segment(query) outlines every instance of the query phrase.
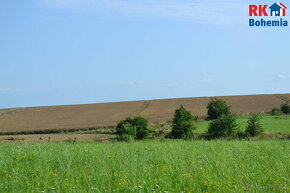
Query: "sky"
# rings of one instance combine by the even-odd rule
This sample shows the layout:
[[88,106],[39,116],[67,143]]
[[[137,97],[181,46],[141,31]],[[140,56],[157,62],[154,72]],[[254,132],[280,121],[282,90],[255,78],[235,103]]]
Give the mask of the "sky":
[[[236,0],[14,0],[6,1],[2,0],[0,8],[0,108],[78,104],[187,97],[237,95],[284,93],[290,93],[290,27],[248,27],[248,4],[261,4],[262,1]],[[272,5],[275,1],[264,0],[262,4]],[[290,22],[289,16],[282,17]]]

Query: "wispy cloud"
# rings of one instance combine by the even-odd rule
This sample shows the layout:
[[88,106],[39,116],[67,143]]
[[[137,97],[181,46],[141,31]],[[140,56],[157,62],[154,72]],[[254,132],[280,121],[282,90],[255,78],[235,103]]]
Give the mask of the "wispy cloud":
[[128,84],[131,85],[142,85],[143,83],[143,81],[139,80],[135,81],[129,81]]
[[245,22],[247,6],[245,2],[241,1],[221,0],[214,1],[206,0],[196,0],[192,1],[186,0],[34,0],[40,5],[46,7],[60,9],[70,9],[79,11],[100,12],[111,12],[121,14],[139,16],[167,17],[208,24],[213,25],[232,25],[241,24],[241,22]]
[[209,78],[204,78],[206,79],[201,79],[196,82],[200,83],[214,83],[214,80]]
[[283,74],[278,74],[278,75],[270,80],[272,82],[276,82],[288,80],[290,79],[290,76]]
[[190,81],[177,81],[169,82],[168,85],[171,86],[175,87],[186,86],[191,86],[205,84],[210,84],[215,83],[215,80],[208,78],[204,78],[202,79]]
[[289,76],[282,74],[280,74],[276,77],[279,79],[280,79],[284,80],[289,78]]
[[290,76],[288,75],[287,75],[280,73],[281,74],[277,74],[277,75],[264,80],[262,82],[266,83],[270,83],[279,84],[284,83],[290,81]]
[[16,89],[10,88],[0,88],[0,93],[13,93],[22,92],[23,90]]

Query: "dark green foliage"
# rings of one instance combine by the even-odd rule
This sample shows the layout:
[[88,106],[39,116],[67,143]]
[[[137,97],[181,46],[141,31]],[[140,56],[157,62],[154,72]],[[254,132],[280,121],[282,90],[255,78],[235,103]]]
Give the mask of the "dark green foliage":
[[143,139],[147,137],[149,135],[148,122],[145,118],[141,116],[136,116],[138,117],[133,118],[133,125],[136,126],[137,131],[136,135],[136,139]]
[[285,103],[281,105],[281,111],[285,114],[290,114],[290,105],[287,103]]
[[116,133],[119,135],[130,135],[135,137],[137,132],[136,126],[134,126],[133,122],[133,118],[131,117],[129,117],[124,120],[120,121],[117,125],[116,129]]
[[119,122],[116,128],[116,132],[119,136],[126,135],[133,136],[134,139],[139,139],[137,140],[143,139],[147,137],[149,133],[148,125],[148,121],[144,118],[140,116],[136,117],[129,117]]
[[212,101],[208,103],[207,108],[208,109],[207,113],[208,117],[206,117],[210,120],[216,119],[220,117],[221,115],[225,114],[229,114],[231,109],[232,108],[228,105],[227,105],[225,101],[221,100],[215,100],[217,101]]
[[193,115],[193,119],[196,123],[198,120],[199,116],[197,115]]
[[197,129],[196,128],[194,124],[194,116],[190,113],[192,112],[188,111],[181,105],[178,109],[175,110],[175,114],[174,114],[172,130],[170,136],[173,138],[182,138],[186,139],[194,137],[193,136],[193,130]]
[[248,123],[247,127],[245,131],[245,134],[248,136],[255,136],[261,134],[263,131],[262,125],[261,125],[259,116],[257,115],[252,115],[247,122]]
[[236,115],[232,113],[226,113],[228,114],[223,114],[216,119],[210,122],[208,129],[208,133],[210,136],[217,137],[236,137],[239,132],[239,126],[236,121],[237,119]]
[[274,108],[268,113],[273,116],[278,116],[283,114],[281,110],[278,108]]
[[134,136],[130,135],[127,135],[123,134],[125,135],[119,135],[117,138],[118,141],[129,142],[131,142],[135,140]]

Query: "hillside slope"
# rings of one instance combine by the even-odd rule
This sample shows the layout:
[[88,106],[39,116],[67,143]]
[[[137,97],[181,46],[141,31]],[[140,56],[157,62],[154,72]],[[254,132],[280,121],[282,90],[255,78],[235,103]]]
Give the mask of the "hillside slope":
[[58,106],[36,107],[0,109],[0,133],[12,132],[50,130],[97,127],[114,126],[120,120],[130,116],[142,115],[152,122],[163,122],[171,120],[175,109],[182,104],[194,114],[204,117],[206,116],[206,105],[212,100],[216,100],[220,99],[225,100],[228,104],[232,106],[232,110],[238,114],[259,113],[267,112],[273,108],[278,107],[284,102],[290,101],[290,94],[278,94],[276,95],[256,95],[234,96],[208,97],[185,98],[169,99],[155,100],[139,101],[125,102],[103,103],[94,104],[74,105]]

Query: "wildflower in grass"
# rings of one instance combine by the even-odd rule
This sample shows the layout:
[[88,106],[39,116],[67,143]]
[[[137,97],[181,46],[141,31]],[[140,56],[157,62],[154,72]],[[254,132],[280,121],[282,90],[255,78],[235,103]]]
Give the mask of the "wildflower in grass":
[[183,173],[182,176],[185,177],[191,177],[193,175],[189,173]]

